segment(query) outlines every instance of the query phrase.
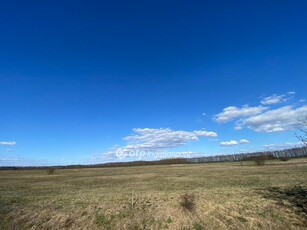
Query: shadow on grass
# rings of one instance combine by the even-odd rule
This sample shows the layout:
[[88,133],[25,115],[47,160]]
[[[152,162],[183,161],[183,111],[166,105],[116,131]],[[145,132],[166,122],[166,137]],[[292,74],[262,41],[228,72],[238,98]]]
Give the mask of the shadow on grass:
[[265,190],[261,190],[263,191],[263,196],[268,199],[271,199],[277,201],[277,204],[293,208],[297,213],[302,214],[307,220],[307,189],[299,185],[296,186],[283,188],[275,187],[270,187]]

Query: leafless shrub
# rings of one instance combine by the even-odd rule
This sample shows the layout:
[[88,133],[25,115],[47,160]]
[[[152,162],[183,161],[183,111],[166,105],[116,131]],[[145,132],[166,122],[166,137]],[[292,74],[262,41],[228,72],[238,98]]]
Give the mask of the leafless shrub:
[[282,157],[278,158],[281,159],[279,160],[285,162],[290,160],[290,158],[285,156],[286,157]]
[[268,157],[264,155],[258,155],[260,156],[256,156],[249,159],[255,162],[254,163],[258,166],[262,166],[264,165],[266,160],[268,160]]
[[183,208],[186,211],[193,212],[195,210],[196,206],[195,200],[195,196],[194,194],[190,194],[186,193],[181,196],[181,200],[180,204]]
[[53,175],[55,172],[55,168],[51,168],[51,167],[47,169],[46,168],[47,175]]

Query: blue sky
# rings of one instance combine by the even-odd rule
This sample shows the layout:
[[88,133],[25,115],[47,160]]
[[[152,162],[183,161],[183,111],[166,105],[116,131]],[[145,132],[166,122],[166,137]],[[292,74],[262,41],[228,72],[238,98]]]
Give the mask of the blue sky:
[[300,145],[294,134],[302,126],[301,119],[307,115],[307,64],[307,1],[122,1],[0,1],[0,165],[35,165],[84,164],[139,159],[140,153],[147,153],[143,160],[159,157],[159,153],[187,153],[192,156],[246,152],[295,146]]

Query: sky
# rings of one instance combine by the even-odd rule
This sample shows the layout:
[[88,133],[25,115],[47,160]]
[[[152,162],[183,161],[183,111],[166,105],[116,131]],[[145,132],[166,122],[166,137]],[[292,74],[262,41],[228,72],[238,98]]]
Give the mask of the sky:
[[169,1],[150,0],[144,1],[33,1],[1,0],[0,5],[0,166],[91,164],[121,161],[160,159],[166,157],[195,157],[279,149],[302,146],[294,134],[304,126],[303,120],[307,115],[307,2],[302,0],[256,1],[237,0]]

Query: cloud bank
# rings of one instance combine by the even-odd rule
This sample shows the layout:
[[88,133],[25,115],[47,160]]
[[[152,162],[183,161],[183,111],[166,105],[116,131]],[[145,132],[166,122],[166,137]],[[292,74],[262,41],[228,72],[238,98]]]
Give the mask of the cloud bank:
[[278,132],[297,129],[303,126],[303,118],[307,116],[307,106],[303,106],[298,108],[294,108],[291,106],[285,106],[280,108],[271,110],[259,115],[250,117],[243,121],[243,125],[258,132]]
[[270,108],[271,105],[275,105],[289,100],[290,96],[295,94],[295,92],[289,92],[285,95],[273,95],[265,98],[260,102],[262,105],[251,107],[247,105],[243,106],[240,108],[234,106],[230,106],[223,109],[223,111],[214,116],[213,120],[219,123],[226,123],[234,121],[235,125],[235,130],[240,130],[244,128],[244,127],[253,130],[257,132],[262,132],[269,133],[286,131],[290,130],[294,130],[298,128],[304,127],[304,120],[307,116],[307,105],[293,106],[295,105],[287,105],[277,108]]

